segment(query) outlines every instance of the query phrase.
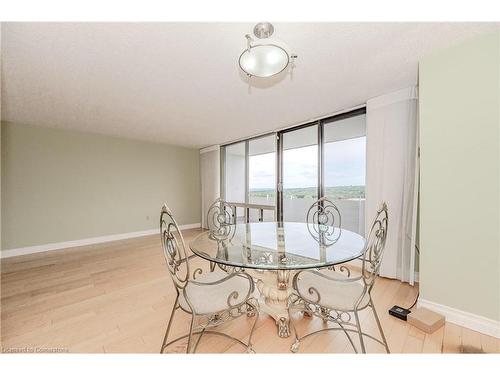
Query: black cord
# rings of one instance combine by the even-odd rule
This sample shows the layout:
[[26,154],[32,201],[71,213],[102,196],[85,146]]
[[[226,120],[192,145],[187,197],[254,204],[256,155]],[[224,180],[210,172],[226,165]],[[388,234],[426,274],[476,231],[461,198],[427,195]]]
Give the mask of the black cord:
[[[414,301],[412,305],[409,307],[405,309],[410,310],[416,305],[416,304],[418,300],[419,296],[419,291],[418,291]],[[420,255],[419,247],[415,244],[415,248],[418,254]]]
[[419,295],[419,291],[416,296],[415,300],[411,306],[405,309],[410,310],[416,305],[416,304],[418,300]]

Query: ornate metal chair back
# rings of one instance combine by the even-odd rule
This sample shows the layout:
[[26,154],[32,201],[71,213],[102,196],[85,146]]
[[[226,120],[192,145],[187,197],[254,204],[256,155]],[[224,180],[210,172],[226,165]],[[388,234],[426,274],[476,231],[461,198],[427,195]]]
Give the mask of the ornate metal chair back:
[[384,201],[379,209],[371,228],[367,240],[363,256],[362,269],[362,276],[366,286],[370,289],[372,288],[379,271],[387,236],[388,224],[388,210],[387,205]]
[[235,215],[234,208],[226,202],[219,197],[210,207],[207,213],[207,225],[210,232],[210,236],[214,239],[223,239],[227,238],[230,234],[231,230],[231,224],[233,224],[234,219]]
[[330,200],[325,197],[322,197],[311,205],[307,213],[306,220],[308,229],[310,233],[321,245],[328,246],[333,244],[339,239],[341,232],[341,215],[336,205]]
[[189,280],[189,261],[186,252],[185,243],[181,232],[176,221],[166,203],[162,208],[160,219],[160,232],[163,251],[167,267],[169,271],[175,286],[179,292],[180,290],[184,289]]

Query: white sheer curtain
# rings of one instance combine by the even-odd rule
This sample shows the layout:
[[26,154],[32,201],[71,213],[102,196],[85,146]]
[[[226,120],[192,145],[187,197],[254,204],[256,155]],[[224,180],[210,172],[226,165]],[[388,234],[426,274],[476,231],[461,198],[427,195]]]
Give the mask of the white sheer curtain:
[[366,185],[366,231],[368,232],[377,209],[381,202],[385,200],[388,204],[389,216],[388,235],[383,259],[380,271],[382,276],[399,279],[413,285],[415,278],[415,249],[418,173],[418,93],[416,87],[412,87],[371,99],[367,103],[367,147],[366,154],[367,162]]
[[200,150],[200,165],[201,189],[202,227],[207,228],[206,218],[209,207],[220,195],[220,146],[214,146],[206,148]]

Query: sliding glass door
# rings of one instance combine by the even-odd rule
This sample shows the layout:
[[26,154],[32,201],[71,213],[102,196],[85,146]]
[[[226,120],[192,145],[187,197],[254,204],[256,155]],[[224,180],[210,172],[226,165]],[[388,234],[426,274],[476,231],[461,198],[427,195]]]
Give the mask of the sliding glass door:
[[[267,135],[239,142],[221,147],[222,173],[222,190],[221,194],[224,200],[234,203],[246,203],[272,206],[276,206],[276,134]],[[274,211],[270,210],[265,210],[263,219],[266,221],[273,221],[275,217]],[[237,210],[237,221],[242,221],[244,217],[244,209],[240,206]],[[258,220],[259,210],[250,210],[250,220],[254,221]]]
[[[338,206],[342,217],[342,227],[364,236],[365,197],[366,133],[366,118],[364,108],[347,113],[320,120],[294,128],[224,146],[221,149],[223,198],[230,202],[255,204],[276,206],[276,219],[284,221],[305,222],[308,208],[321,196],[326,196]],[[272,211],[264,211],[264,221],[275,220]],[[250,220],[257,221],[258,211],[250,211]],[[237,217],[243,219],[243,209],[239,209]]]
[[[275,206],[276,202],[276,134],[271,135],[248,140],[248,203],[263,205]],[[267,209],[264,213],[264,221],[274,221],[274,212]],[[250,219],[255,222],[258,218],[258,210],[250,210]]]
[[318,188],[319,184],[318,175],[319,158],[318,133],[318,125],[313,125],[294,130],[281,133],[282,150],[281,173],[282,179],[281,183],[282,195],[282,215],[283,221],[302,222],[306,222],[306,213],[311,204],[318,199]]
[[323,165],[324,195],[334,202],[341,212],[342,226],[344,228],[364,235],[365,196],[366,134],[366,127],[365,114],[356,116],[324,122],[323,135]]

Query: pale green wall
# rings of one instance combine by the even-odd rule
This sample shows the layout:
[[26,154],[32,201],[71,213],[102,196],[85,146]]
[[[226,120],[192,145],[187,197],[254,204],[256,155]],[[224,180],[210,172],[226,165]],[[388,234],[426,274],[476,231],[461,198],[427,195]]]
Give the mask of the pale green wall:
[[1,141],[2,163],[2,249],[8,249],[158,228],[161,205],[165,202],[169,205],[180,224],[200,223],[199,150],[154,143],[143,142],[91,134],[3,123]]
[[420,246],[421,250],[420,267],[421,298],[492,319],[500,320],[499,219],[499,177],[500,92],[499,88],[500,48],[499,33],[493,33],[447,49],[439,51],[421,61],[419,74],[421,145]]

